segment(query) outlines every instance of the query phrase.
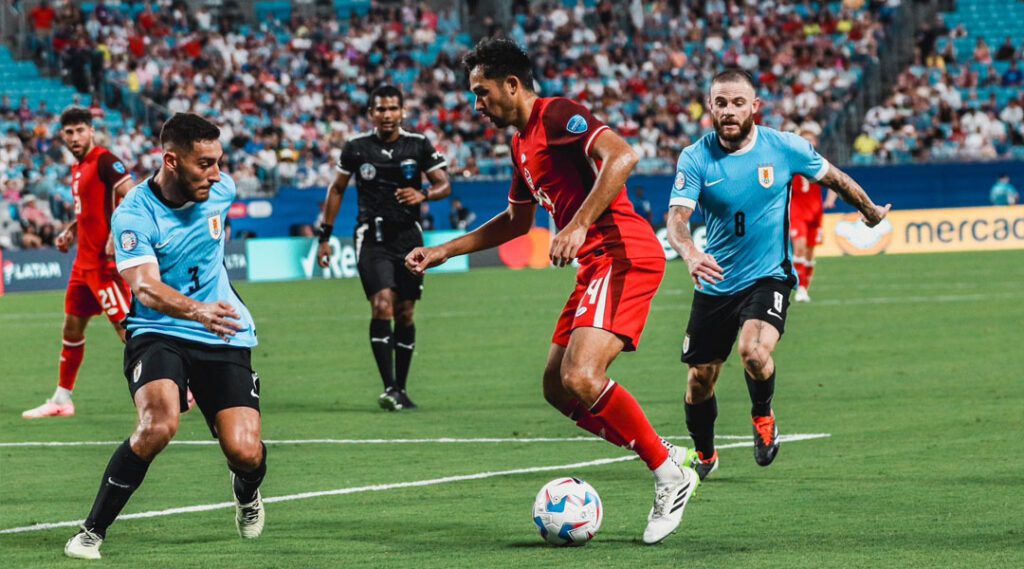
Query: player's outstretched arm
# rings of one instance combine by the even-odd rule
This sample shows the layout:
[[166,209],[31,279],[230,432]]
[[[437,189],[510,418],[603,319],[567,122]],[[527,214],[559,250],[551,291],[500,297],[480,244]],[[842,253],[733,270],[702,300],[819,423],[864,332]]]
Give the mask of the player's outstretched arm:
[[711,255],[701,252],[695,245],[689,227],[689,222],[693,212],[693,208],[678,206],[670,206],[667,225],[669,243],[678,254],[686,261],[691,278],[698,289],[704,289],[701,280],[711,283],[719,282],[724,278],[722,269]]
[[350,174],[338,172],[337,176],[328,188],[324,208],[324,215],[320,230],[317,260],[320,267],[325,268],[330,264],[331,250],[329,241],[337,215],[340,209],[344,193],[349,182]]
[[883,220],[891,208],[891,204],[887,204],[883,207],[875,204],[860,185],[847,174],[834,165],[830,165],[827,173],[818,182],[834,191],[845,201],[856,208],[861,212],[865,224],[869,227],[873,227]]
[[636,154],[625,140],[610,130],[605,130],[597,136],[590,149],[589,157],[602,163],[593,188],[569,223],[559,231],[552,241],[549,255],[553,264],[560,267],[570,264],[584,243],[588,230],[602,213],[605,212],[622,189],[628,177],[639,160]]
[[163,283],[160,278],[159,268],[156,263],[147,263],[122,270],[121,274],[129,285],[135,298],[145,306],[174,318],[192,320],[200,323],[208,330],[227,342],[243,327],[237,322],[232,322],[229,318],[238,320],[240,317],[231,305],[221,301],[207,304],[189,298]]
[[523,204],[509,203],[508,208],[478,228],[451,241],[435,247],[419,247],[412,250],[407,256],[405,262],[407,269],[416,274],[421,274],[430,268],[444,263],[449,258],[495,247],[527,233],[532,227],[536,212],[536,203]]

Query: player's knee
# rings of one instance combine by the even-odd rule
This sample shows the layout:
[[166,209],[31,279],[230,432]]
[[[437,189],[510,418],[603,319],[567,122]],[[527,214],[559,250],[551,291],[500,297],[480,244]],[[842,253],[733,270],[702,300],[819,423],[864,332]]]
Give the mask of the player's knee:
[[600,373],[594,368],[587,366],[570,365],[562,367],[561,374],[561,384],[563,388],[584,402],[589,399],[583,395],[585,394],[600,390],[604,379],[604,374]]
[[398,325],[405,327],[410,326],[414,324],[414,309],[411,307],[402,307],[395,311],[395,320]]
[[140,422],[139,426],[136,433],[139,443],[147,450],[149,454],[154,455],[163,450],[170,442],[176,434],[178,427],[178,421],[175,419],[169,419],[144,421]]
[[768,367],[771,355],[767,349],[760,345],[755,344],[748,346],[741,347],[740,353],[744,368],[755,377],[760,377],[761,372]]
[[258,440],[254,442],[249,442],[232,445],[227,448],[225,453],[230,463],[236,467],[245,470],[253,470],[258,469],[262,461],[262,446]]
[[85,339],[84,333],[84,329],[78,324],[65,320],[62,330],[62,337],[65,342],[79,342]]
[[391,320],[394,316],[394,310],[393,305],[390,299],[385,297],[375,297],[371,303],[372,310],[374,319],[380,319]]

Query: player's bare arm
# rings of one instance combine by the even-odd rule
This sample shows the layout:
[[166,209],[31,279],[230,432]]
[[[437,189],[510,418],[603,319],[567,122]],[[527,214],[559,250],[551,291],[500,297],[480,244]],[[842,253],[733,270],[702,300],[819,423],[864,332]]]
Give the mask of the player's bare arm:
[[495,247],[527,233],[532,227],[536,212],[536,203],[522,204],[510,203],[507,209],[473,231],[436,247],[419,247],[412,250],[407,256],[405,262],[407,269],[416,274],[422,274],[429,268],[442,264],[452,257]]
[[694,209],[679,205],[670,207],[667,225],[669,242],[672,247],[687,263],[689,273],[697,289],[704,289],[701,280],[711,283],[719,282],[724,279],[723,270],[712,256],[702,252],[695,245],[689,227],[689,222]]
[[599,135],[592,145],[589,156],[602,164],[592,190],[584,201],[573,218],[553,239],[549,255],[553,264],[560,267],[570,264],[584,243],[588,230],[602,213],[606,211],[622,189],[629,175],[640,159],[625,140],[610,130],[606,130]]
[[447,197],[451,194],[451,185],[447,171],[443,168],[438,168],[426,174],[431,185],[425,192],[411,187],[401,188],[396,191],[396,198],[399,203],[403,205],[410,206],[417,205],[425,201],[435,201],[443,199]]
[[338,172],[334,180],[328,188],[325,202],[323,222],[320,229],[321,233],[317,257],[319,266],[326,268],[329,264],[331,253],[331,249],[329,241],[335,220],[340,209],[344,193],[348,185],[351,175],[343,172]]
[[827,173],[819,182],[826,187],[834,191],[845,201],[859,210],[863,216],[865,224],[869,227],[873,227],[883,220],[891,208],[891,204],[887,204],[883,207],[874,204],[870,198],[860,185],[847,174],[834,165],[830,165]]
[[174,318],[192,320],[200,323],[208,330],[227,342],[243,327],[238,322],[232,322],[229,318],[238,320],[240,317],[231,305],[222,301],[214,303],[202,303],[189,298],[163,283],[160,278],[159,268],[156,263],[148,263],[120,271],[130,287],[137,300],[146,306]]

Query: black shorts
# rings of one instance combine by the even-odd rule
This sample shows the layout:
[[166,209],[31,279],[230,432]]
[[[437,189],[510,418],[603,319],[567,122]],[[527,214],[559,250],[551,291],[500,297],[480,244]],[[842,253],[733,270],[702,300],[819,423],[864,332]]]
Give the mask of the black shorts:
[[755,319],[767,322],[783,334],[792,287],[785,282],[774,279],[763,279],[746,289],[733,295],[715,296],[695,291],[681,357],[683,362],[689,364],[704,364],[719,360],[724,361],[728,358],[739,331],[747,320]]
[[357,267],[364,290],[368,299],[378,292],[385,289],[393,289],[401,300],[418,300],[422,297],[423,277],[410,272],[405,266],[405,258],[412,249],[423,245],[423,236],[418,224],[399,226],[380,225],[371,222],[358,225],[355,232],[355,246],[357,254]]
[[260,383],[258,375],[251,367],[251,352],[249,348],[218,347],[157,334],[143,334],[129,337],[125,348],[124,369],[132,399],[141,387],[154,380],[172,379],[179,388],[180,409],[184,413],[188,408],[186,389],[191,389],[194,398],[204,416],[212,434],[216,437],[215,420],[218,411],[233,407],[248,407],[260,411]]

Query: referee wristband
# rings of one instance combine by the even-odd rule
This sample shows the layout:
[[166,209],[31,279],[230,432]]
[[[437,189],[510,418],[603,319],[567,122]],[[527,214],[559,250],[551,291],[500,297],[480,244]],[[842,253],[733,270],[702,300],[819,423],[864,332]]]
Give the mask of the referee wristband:
[[332,234],[333,229],[333,225],[325,223],[322,223],[320,226],[319,243],[325,243],[329,241]]

